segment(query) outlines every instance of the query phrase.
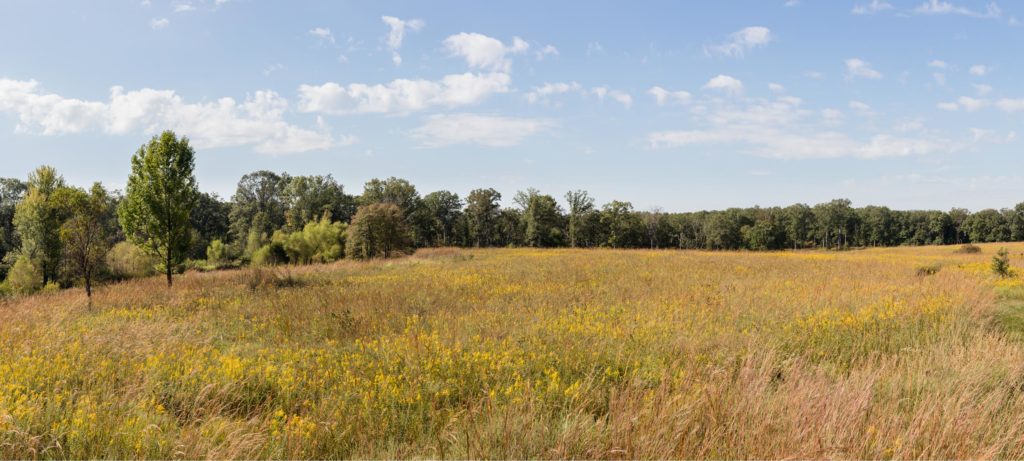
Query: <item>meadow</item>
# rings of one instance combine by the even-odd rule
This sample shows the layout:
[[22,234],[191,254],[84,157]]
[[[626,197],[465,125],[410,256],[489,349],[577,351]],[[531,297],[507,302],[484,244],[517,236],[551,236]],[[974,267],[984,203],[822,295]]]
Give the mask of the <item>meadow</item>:
[[1009,247],[1013,266],[1023,265],[1024,244],[985,244],[979,254],[956,253],[957,246],[908,247],[832,252],[731,252],[549,249],[423,250],[403,259],[184,274],[171,289],[158,277],[99,287],[90,308],[80,289],[0,301],[0,458],[597,458],[1023,458],[1024,442],[1024,278],[993,276],[988,263],[999,246]]

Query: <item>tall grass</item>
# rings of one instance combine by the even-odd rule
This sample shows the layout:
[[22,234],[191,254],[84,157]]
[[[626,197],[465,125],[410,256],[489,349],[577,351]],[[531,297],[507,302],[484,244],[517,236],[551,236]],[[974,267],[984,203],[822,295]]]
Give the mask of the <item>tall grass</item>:
[[[947,246],[847,252],[732,253],[592,250],[433,250],[403,260],[186,274],[168,291],[158,278],[107,285],[96,292],[92,310],[77,290],[0,302],[0,458],[818,458],[1024,458],[1024,346],[1019,341],[1023,314],[995,293],[1024,293],[1022,279],[993,277],[985,254],[957,253]],[[919,267],[943,267],[927,276],[919,276]]]

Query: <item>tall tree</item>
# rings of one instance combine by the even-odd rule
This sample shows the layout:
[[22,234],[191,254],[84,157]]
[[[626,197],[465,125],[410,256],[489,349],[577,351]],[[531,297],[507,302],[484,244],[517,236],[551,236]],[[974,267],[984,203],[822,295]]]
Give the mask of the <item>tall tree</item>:
[[164,266],[168,287],[172,287],[172,275],[176,267],[186,260],[191,241],[190,215],[198,199],[199,194],[194,173],[195,154],[186,137],[178,138],[173,131],[164,131],[160,136],[155,136],[135,153],[131,160],[132,171],[129,177],[125,196],[118,210],[119,219],[128,239],[160,259]]
[[231,208],[230,204],[223,202],[217,194],[200,193],[195,206],[190,215],[190,223],[194,232],[193,241],[190,251],[190,257],[194,259],[207,259],[206,249],[214,240],[227,241],[229,237],[229,216]]
[[346,239],[346,252],[351,258],[360,259],[368,259],[380,256],[387,258],[393,256],[395,252],[404,252],[409,250],[412,246],[410,231],[399,207],[391,203],[374,203],[359,207],[348,228]]
[[231,233],[239,250],[253,239],[256,249],[278,229],[282,228],[286,222],[286,205],[285,190],[291,179],[286,173],[280,175],[270,171],[262,170],[244,175],[240,180],[233,197],[229,216]]
[[427,194],[423,199],[424,208],[431,221],[430,232],[427,239],[430,245],[455,245],[455,229],[460,218],[463,204],[458,194],[443,190]]
[[5,278],[9,265],[6,256],[19,247],[19,241],[14,222],[14,217],[17,205],[22,201],[27,190],[27,185],[18,179],[12,178],[0,178],[0,279]]
[[61,255],[61,248],[59,232],[65,214],[58,199],[58,192],[66,186],[63,178],[51,166],[43,166],[38,168],[29,175],[27,196],[15,207],[14,224],[20,238],[21,254],[30,259],[35,267],[39,268],[44,285],[57,277]]
[[519,191],[513,200],[522,208],[523,234],[526,245],[536,247],[547,247],[560,245],[563,239],[562,228],[562,211],[553,197],[541,194],[535,189],[531,188],[524,191]]
[[90,306],[92,301],[92,286],[96,275],[101,268],[105,258],[111,247],[111,233],[107,216],[112,206],[111,197],[99,183],[95,183],[88,193],[79,189],[68,189],[64,199],[71,212],[70,217],[61,225],[60,238],[64,248],[65,258],[72,273],[82,278]]
[[585,246],[589,243],[586,233],[588,218],[594,213],[595,207],[595,201],[586,191],[582,190],[568,191],[565,196],[568,206],[567,234],[570,247]]
[[286,209],[285,216],[288,228],[295,231],[302,230],[308,222],[318,222],[327,212],[332,220],[346,222],[350,220],[355,210],[355,203],[354,198],[345,194],[342,186],[336,182],[330,174],[325,176],[295,176],[290,179],[284,190],[284,195],[286,202]]
[[491,245],[494,239],[499,211],[499,202],[501,198],[501,194],[492,188],[487,189],[476,189],[470,192],[467,198],[465,211],[469,227],[470,239],[475,247],[483,247]]

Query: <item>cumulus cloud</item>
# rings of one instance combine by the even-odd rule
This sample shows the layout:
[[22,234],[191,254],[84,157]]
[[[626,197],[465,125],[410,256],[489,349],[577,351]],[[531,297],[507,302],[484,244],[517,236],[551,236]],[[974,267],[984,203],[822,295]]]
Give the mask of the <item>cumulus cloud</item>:
[[382,16],[381,19],[390,29],[386,43],[392,54],[392,59],[395,65],[401,65],[402,59],[398,51],[401,47],[407,29],[414,32],[420,30],[425,26],[425,22],[420,19],[403,20],[392,16]]
[[543,119],[505,117],[500,116],[462,113],[463,114],[439,114],[428,117],[426,123],[412,131],[413,137],[418,140],[422,147],[441,147],[457,144],[471,144],[492,147],[506,147],[518,145],[527,138],[549,129],[555,125],[551,122]]
[[525,53],[529,48],[529,43],[518,37],[514,37],[511,45],[506,45],[500,40],[478,33],[461,33],[447,37],[443,43],[450,55],[463,58],[471,68],[487,70],[498,72],[509,72],[511,68],[511,60],[508,56]]
[[497,72],[487,74],[469,73],[448,75],[437,81],[425,80],[396,79],[386,84],[369,84],[355,83],[346,85],[330,82],[319,85],[300,85],[299,90],[299,111],[332,114],[386,113],[405,114],[434,107],[454,107],[475,104],[496,93],[508,92],[511,79],[508,74]]
[[654,97],[657,105],[662,106],[668,104],[685,104],[691,100],[692,96],[689,92],[680,90],[681,91],[671,91],[658,86],[650,88],[647,93]]
[[713,45],[705,47],[705,52],[709,54],[716,54],[726,56],[741,57],[747,52],[755,48],[767,45],[773,38],[771,32],[768,28],[760,26],[750,26],[742,29],[731,34],[726,42],[717,45]]
[[149,24],[153,30],[158,30],[166,28],[170,23],[169,19],[165,18],[160,18],[158,19],[152,19]]
[[334,44],[336,41],[334,36],[329,28],[318,27],[308,31],[307,33],[312,36],[318,38],[321,43],[330,42],[328,43]]
[[555,46],[549,44],[536,51],[535,54],[537,60],[542,60],[548,56],[557,57],[561,56],[558,50]]
[[939,69],[947,69],[949,65],[945,62],[941,60],[931,60],[928,65],[931,67]]
[[891,9],[894,7],[889,3],[883,0],[873,0],[869,3],[865,4],[859,4],[854,6],[851,13],[861,15],[868,14],[872,14]]
[[119,86],[112,87],[108,101],[91,101],[69,98],[43,91],[38,82],[0,79],[0,112],[12,113],[18,117],[17,132],[45,135],[57,135],[87,132],[101,132],[114,135],[137,134],[153,134],[165,129],[171,129],[190,138],[197,147],[210,148],[252,146],[258,152],[276,154],[318,150],[354,142],[350,136],[336,139],[322,126],[315,130],[297,127],[285,121],[284,115],[288,109],[288,101],[273,91],[258,91],[239,102],[229,97],[203,103],[187,103],[172,90],[141,89],[130,92]]
[[850,58],[845,61],[845,64],[847,72],[847,78],[856,78],[879,79],[883,77],[881,73],[873,69],[869,63],[857,58]]
[[706,89],[723,91],[728,94],[735,95],[742,93],[743,89],[743,85],[741,81],[733,77],[723,74],[719,74],[708,81],[702,88]]

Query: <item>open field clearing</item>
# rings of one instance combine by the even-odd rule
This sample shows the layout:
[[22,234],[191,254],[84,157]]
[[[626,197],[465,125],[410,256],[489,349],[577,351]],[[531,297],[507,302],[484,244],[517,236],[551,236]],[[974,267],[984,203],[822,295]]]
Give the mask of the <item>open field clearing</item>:
[[[958,254],[955,247],[909,247],[841,252],[751,253],[617,250],[425,250],[402,260],[186,274],[169,291],[160,277],[98,288],[91,310],[79,289],[0,302],[0,457],[7,458],[802,458],[1024,458],[1024,307],[1024,279],[992,276],[988,265],[999,244],[975,254]],[[1013,266],[1021,266],[1024,244],[1008,244]]]

